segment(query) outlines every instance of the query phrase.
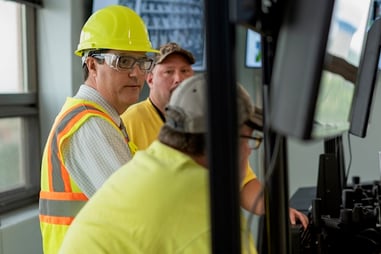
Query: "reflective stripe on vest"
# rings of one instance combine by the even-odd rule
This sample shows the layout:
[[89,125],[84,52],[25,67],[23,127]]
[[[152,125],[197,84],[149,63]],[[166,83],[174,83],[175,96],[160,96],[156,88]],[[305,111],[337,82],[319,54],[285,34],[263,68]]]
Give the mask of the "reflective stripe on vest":
[[48,223],[66,225],[70,225],[75,216],[87,201],[89,199],[81,192],[72,192],[71,179],[69,174],[64,164],[60,148],[62,141],[67,137],[72,134],[73,126],[79,123],[81,119],[85,116],[97,115],[113,123],[116,129],[120,130],[113,120],[106,114],[99,109],[89,104],[82,104],[69,108],[58,121],[49,139],[49,144],[47,152],[47,163],[49,186],[49,191],[42,190],[40,193],[40,201],[39,205],[40,215],[40,221]]

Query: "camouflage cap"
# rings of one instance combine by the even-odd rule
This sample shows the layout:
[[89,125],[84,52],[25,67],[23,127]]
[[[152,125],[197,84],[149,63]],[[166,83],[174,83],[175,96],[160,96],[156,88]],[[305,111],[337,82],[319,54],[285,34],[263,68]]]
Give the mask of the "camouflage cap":
[[160,52],[157,56],[156,59],[156,63],[159,64],[163,62],[168,56],[175,53],[179,54],[183,56],[187,59],[190,64],[194,64],[195,63],[195,59],[192,53],[180,47],[181,46],[174,42],[169,42],[169,43],[162,45],[159,50],[160,50]]

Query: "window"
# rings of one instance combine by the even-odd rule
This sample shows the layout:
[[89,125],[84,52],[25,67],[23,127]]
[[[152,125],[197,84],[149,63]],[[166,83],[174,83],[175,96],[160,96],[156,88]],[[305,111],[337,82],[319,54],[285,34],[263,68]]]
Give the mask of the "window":
[[38,200],[41,155],[39,140],[39,124],[37,102],[35,44],[35,9],[30,5],[26,5],[15,2],[0,0],[0,34],[4,35],[0,41],[0,45],[2,49],[2,61],[0,61],[0,173],[0,213],[13,209],[34,201]]

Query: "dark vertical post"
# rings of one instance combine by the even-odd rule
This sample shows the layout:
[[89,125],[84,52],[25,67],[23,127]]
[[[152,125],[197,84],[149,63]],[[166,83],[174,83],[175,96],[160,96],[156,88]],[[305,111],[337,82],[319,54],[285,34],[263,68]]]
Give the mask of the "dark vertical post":
[[238,145],[237,140],[238,133],[237,126],[235,74],[233,70],[235,66],[234,60],[235,42],[235,34],[234,27],[229,20],[229,5],[228,0],[205,0],[206,56],[208,79],[208,128],[209,132],[208,141],[208,154],[210,169],[210,191],[212,238],[212,249],[213,253],[241,253],[239,193],[239,187],[237,149]]
[[[269,129],[265,127],[265,154],[266,158],[265,162],[266,174],[270,166],[274,167],[274,171],[270,179],[266,183],[267,187],[265,193],[265,224],[267,227],[262,226],[267,240],[267,246],[261,246],[267,250],[261,253],[278,254],[283,254],[290,253],[291,248],[289,236],[288,187],[287,146],[285,137],[280,136],[276,145],[276,134]],[[269,114],[270,88],[273,63],[277,37],[277,32],[273,32],[272,36],[262,36],[263,70],[263,84],[264,118],[265,126],[268,126],[267,122]],[[270,160],[274,160],[273,165],[270,165]]]
[[336,157],[338,163],[337,168],[339,172],[340,184],[340,188],[342,189],[346,187],[347,183],[347,178],[345,170],[345,160],[344,153],[343,138],[342,136],[338,136],[330,139],[326,139],[324,142],[324,152],[327,153],[334,154]]

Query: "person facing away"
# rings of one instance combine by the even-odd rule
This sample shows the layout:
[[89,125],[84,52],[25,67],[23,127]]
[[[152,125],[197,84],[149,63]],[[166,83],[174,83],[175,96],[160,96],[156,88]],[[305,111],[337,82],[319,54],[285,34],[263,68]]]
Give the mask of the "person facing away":
[[[59,253],[63,254],[80,253],[85,248],[87,253],[108,253],[112,254],[125,253],[147,254],[154,253],[183,253],[211,253],[211,232],[207,148],[206,89],[206,80],[204,75],[196,75],[187,79],[174,91],[166,108],[166,121],[160,131],[158,138],[147,149],[137,151],[134,157],[120,169],[113,174],[79,213],[67,233]],[[248,95],[242,87],[238,86],[238,123],[239,132],[236,136],[251,137],[253,130],[247,123],[251,122],[253,118],[253,108]],[[238,147],[240,156],[240,174],[244,174],[250,151],[248,138],[240,138]],[[248,245],[243,245],[242,253],[257,253],[251,236]],[[245,229],[243,222],[242,237],[247,237]]]
[[[128,108],[121,116],[128,133],[131,139],[137,146],[139,150],[147,148],[157,137],[161,128],[165,121],[165,108],[173,92],[183,80],[195,75],[191,65],[195,63],[195,59],[191,52],[183,48],[178,44],[174,42],[170,42],[160,47],[160,52],[157,56],[156,60],[156,64],[152,71],[148,73],[146,81],[150,89],[149,97],[143,101],[135,104]],[[245,176],[241,184],[241,206],[248,211],[252,211],[252,206],[261,190],[262,184],[257,178],[250,165],[248,164]],[[308,222],[307,216],[296,210],[291,207],[289,211],[291,223],[295,224],[298,219],[306,229]],[[259,110],[252,127],[257,131],[258,135],[262,130],[262,121],[261,114]],[[253,212],[260,215],[264,213],[264,202],[262,197]]]
[[67,98],[51,129],[43,154],[41,173],[41,188],[39,206],[39,215],[44,254],[57,253],[66,231],[80,209],[112,173],[132,158],[133,148],[123,127],[120,116],[130,105],[137,102],[147,73],[153,66],[154,60],[146,55],[151,52],[155,53],[159,52],[152,48],[146,27],[142,19],[133,11],[127,7],[116,5],[111,5],[92,14],[83,26],[78,47],[74,53],[82,58],[82,64],[84,75],[84,82],[74,97]]

